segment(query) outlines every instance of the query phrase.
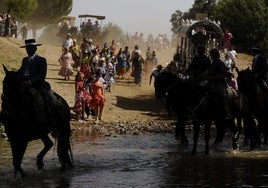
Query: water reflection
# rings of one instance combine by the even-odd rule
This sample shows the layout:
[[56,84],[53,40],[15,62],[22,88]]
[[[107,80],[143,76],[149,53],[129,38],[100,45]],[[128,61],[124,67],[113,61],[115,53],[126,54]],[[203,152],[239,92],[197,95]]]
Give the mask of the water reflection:
[[55,149],[50,151],[45,158],[45,169],[38,171],[35,166],[35,157],[41,149],[42,143],[38,141],[30,143],[25,155],[23,163],[23,167],[29,175],[23,179],[18,178],[14,180],[11,162],[11,154],[8,142],[2,139],[0,141],[0,187],[268,187],[268,171],[266,167],[268,164],[268,151],[262,151],[248,152],[246,148],[241,148],[240,152],[233,152],[231,149],[231,141],[227,139],[221,147],[212,149],[209,155],[204,155],[204,142],[199,143],[198,152],[196,156],[191,156],[190,153],[192,145],[185,147],[181,146],[174,142],[172,134],[162,134],[112,137],[103,137],[96,134],[87,135],[83,134],[75,134],[73,138],[73,150],[76,167],[65,172],[59,172],[59,165]]

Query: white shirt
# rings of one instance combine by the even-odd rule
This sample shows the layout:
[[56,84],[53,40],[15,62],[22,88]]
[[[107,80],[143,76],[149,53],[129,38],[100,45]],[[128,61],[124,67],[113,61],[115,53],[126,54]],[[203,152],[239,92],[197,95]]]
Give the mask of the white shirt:
[[36,55],[37,54],[33,54],[35,55],[29,56],[28,55],[29,63],[27,66],[26,70],[24,74],[24,76],[30,76],[29,69],[29,65],[32,60],[33,60]]
[[64,40],[62,46],[63,48],[67,48],[68,50],[72,45],[73,47],[73,40],[70,38],[68,38]]
[[231,50],[229,51],[228,52],[229,56],[231,60],[235,61],[236,58],[238,54],[237,54],[235,50]]
[[230,58],[226,59],[225,57],[224,62],[225,66],[227,67],[228,71],[231,71],[232,65],[232,59]]

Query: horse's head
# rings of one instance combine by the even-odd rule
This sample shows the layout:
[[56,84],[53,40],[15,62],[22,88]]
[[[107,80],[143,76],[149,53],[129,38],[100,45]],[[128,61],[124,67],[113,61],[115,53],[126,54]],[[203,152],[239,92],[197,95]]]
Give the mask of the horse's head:
[[157,77],[156,76],[155,83],[155,88],[158,93],[156,94],[161,98],[165,97],[165,93],[167,92],[168,87],[174,83],[178,80],[178,76],[174,73],[171,71],[162,71],[162,73],[161,71]]
[[257,83],[256,78],[253,74],[250,68],[245,69],[240,71],[237,71],[238,74],[237,79],[237,80],[239,91],[244,92],[250,92],[251,89],[257,86]]
[[18,73],[14,71],[9,71],[3,64],[3,68],[5,72],[5,76],[3,82],[2,101],[2,110],[11,110],[11,108],[15,107],[17,103],[20,98],[20,94],[21,94],[20,89],[20,87],[21,89],[19,80]]

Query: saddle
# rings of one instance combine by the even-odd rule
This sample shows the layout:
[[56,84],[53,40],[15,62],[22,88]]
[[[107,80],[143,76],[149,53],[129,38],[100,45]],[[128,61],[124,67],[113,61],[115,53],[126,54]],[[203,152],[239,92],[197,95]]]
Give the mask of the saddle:
[[40,91],[32,87],[28,89],[28,90],[33,100],[34,106],[34,110],[36,114],[37,118],[38,124],[43,124],[47,123],[51,124],[51,128],[55,128],[56,124],[54,117],[57,113],[59,116],[64,109],[59,108],[62,107],[62,100],[59,100],[59,96],[53,91],[51,90],[47,90],[40,92]]
[[30,94],[34,102],[33,101],[34,105],[34,111],[35,111],[38,123],[39,124],[45,124],[47,121],[47,117],[46,106],[43,98],[39,91],[37,89],[30,87],[28,90],[28,91]]

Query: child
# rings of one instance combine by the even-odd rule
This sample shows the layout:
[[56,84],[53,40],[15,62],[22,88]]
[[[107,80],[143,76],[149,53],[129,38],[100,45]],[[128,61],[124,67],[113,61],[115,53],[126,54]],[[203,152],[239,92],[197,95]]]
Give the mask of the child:
[[228,72],[227,81],[228,85],[237,91],[238,90],[238,86],[237,81],[234,77],[234,74],[230,72]]
[[64,48],[64,50],[59,59],[60,60],[58,60],[61,65],[61,67],[58,73],[58,75],[64,76],[64,80],[70,79],[70,75],[74,74],[73,73],[73,67],[72,67],[74,64],[73,57],[72,59],[72,54],[70,53],[68,48]]
[[81,72],[79,70],[75,78],[75,102],[73,110],[76,114],[76,117],[78,121],[80,121],[84,120],[85,106],[90,103],[88,102],[91,100],[91,96],[90,96],[89,92],[86,91],[84,87],[84,74]]

